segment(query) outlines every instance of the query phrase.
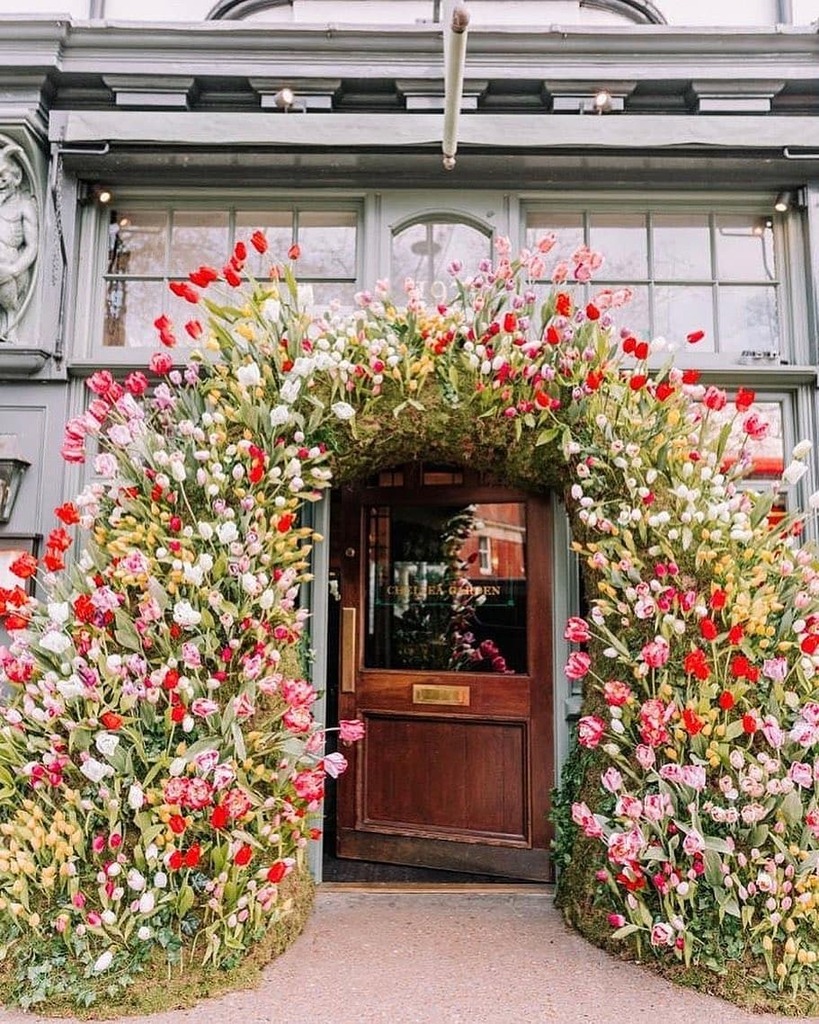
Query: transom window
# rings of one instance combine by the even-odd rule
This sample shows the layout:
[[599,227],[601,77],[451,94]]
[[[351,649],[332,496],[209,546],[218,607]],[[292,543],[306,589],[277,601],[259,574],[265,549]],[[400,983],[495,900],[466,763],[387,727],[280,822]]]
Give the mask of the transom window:
[[195,308],[168,291],[170,281],[187,279],[187,274],[203,264],[221,269],[236,239],[247,241],[256,230],[264,232],[269,250],[262,256],[249,245],[246,271],[261,280],[268,277],[272,264],[286,262],[291,246],[297,244],[300,251],[297,264],[300,283],[312,286],[313,306],[326,309],[332,300],[352,307],[357,277],[358,209],[289,208],[285,209],[239,209],[151,208],[124,205],[110,212],[106,266],[104,274],[104,314],[103,345],[108,348],[133,348],[153,345],[157,337],[153,322],[162,311],[175,321],[180,342],[184,337],[184,325],[195,313]]
[[474,270],[481,260],[491,257],[492,228],[474,225],[461,220],[438,215],[409,223],[395,231],[392,238],[390,277],[396,295],[405,279],[410,278],[417,284],[430,288],[437,281],[450,281],[449,267],[456,260],[468,270]]
[[556,231],[559,241],[558,257],[566,257],[582,243],[605,254],[604,266],[596,273],[592,289],[630,286],[634,298],[617,317],[641,337],[662,337],[679,342],[694,330],[705,330],[705,338],[698,344],[698,351],[730,353],[732,361],[751,365],[778,363],[785,347],[782,343],[780,282],[772,219],[763,215],[741,212],[716,213],[662,212],[592,212],[570,213],[529,210],[526,219],[526,244],[532,246],[547,231]]

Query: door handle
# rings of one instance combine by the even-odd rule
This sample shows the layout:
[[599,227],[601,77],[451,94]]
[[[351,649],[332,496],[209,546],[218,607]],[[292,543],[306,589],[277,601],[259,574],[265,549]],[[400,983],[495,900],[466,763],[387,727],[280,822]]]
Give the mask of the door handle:
[[355,693],[357,662],[357,607],[341,607],[341,671],[340,688],[342,693]]

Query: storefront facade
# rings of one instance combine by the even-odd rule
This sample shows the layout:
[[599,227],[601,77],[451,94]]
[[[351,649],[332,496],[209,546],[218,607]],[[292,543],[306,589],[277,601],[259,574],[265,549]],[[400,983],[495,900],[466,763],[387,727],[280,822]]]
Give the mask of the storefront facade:
[[[154,319],[165,312],[183,337],[191,308],[166,287],[203,263],[220,266],[234,241],[262,229],[279,258],[298,242],[299,272],[317,304],[352,305],[356,293],[389,276],[399,291],[406,276],[434,289],[454,259],[468,266],[490,256],[494,238],[508,236],[513,250],[555,230],[565,254],[585,242],[608,257],[595,284],[635,293],[622,318],[635,333],[682,343],[674,358],[730,392],[745,386],[776,425],[769,449],[754,467],[758,487],[770,486],[796,440],[815,436],[819,249],[819,41],[811,3],[738,0],[721,5],[724,25],[708,25],[708,4],[619,0],[474,3],[468,41],[457,166],[449,173],[440,166],[444,92],[441,10],[421,0],[348,4],[342,12],[318,0],[175,3],[173,23],[162,5],[143,4],[139,22],[119,0],[84,0],[67,19],[49,14],[0,15],[3,87],[0,105],[0,299],[0,428],[6,451],[30,463],[9,522],[0,527],[0,548],[33,548],[52,525],[52,508],[81,486],[84,475],[59,459],[62,426],[88,401],[84,381],[93,370],[143,368],[156,337]],[[331,714],[366,718],[370,733],[332,815],[345,857],[432,865],[514,877],[548,878],[548,795],[566,755],[580,693],[562,671],[568,653],[561,626],[582,599],[559,497],[514,493],[463,465],[421,461],[413,466],[389,467],[316,509],[316,526],[329,540],[318,550],[310,595],[315,682],[328,690]],[[434,635],[417,607],[451,585],[427,541],[447,535],[458,513],[474,505],[458,550],[471,567],[465,577],[485,608],[487,657],[458,667],[436,660]],[[819,479],[815,468],[782,502],[803,503]],[[702,330],[702,342],[686,347],[686,335]]]

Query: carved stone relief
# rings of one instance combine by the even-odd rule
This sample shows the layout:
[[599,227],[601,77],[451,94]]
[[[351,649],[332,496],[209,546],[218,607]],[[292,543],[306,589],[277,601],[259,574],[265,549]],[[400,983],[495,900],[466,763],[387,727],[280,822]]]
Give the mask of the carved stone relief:
[[23,149],[5,136],[0,135],[0,341],[9,341],[14,328],[19,321],[30,299],[33,288],[39,240],[39,215],[32,167]]

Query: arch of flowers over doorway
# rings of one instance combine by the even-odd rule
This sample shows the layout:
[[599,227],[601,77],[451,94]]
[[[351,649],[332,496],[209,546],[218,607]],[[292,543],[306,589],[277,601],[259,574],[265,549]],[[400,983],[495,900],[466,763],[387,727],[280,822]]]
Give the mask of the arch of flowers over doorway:
[[[775,496],[742,489],[751,449],[766,431],[747,390],[736,394],[734,419],[725,421],[726,394],[661,361],[661,346],[614,328],[614,311],[629,294],[610,290],[579,299],[602,257],[584,247],[551,269],[552,289],[537,298],[553,236],[513,259],[505,243],[467,279],[457,275],[430,305],[411,281],[400,307],[384,289],[360,296],[356,312],[311,316],[294,273],[296,246],[263,283],[246,277],[243,242],[223,268],[200,267],[171,289],[191,303],[192,318],[180,329],[161,315],[149,374],[93,374],[88,411],[67,425],[62,456],[72,463],[92,458],[96,477],[75,500],[61,505],[42,560],[23,555],[12,567],[21,584],[0,592],[10,646],[0,649],[1,676],[12,690],[0,735],[0,936],[19,967],[5,973],[6,994],[24,1004],[128,999],[148,973],[204,971],[203,991],[223,969],[237,968],[299,918],[306,903],[303,862],[327,775],[344,770],[343,754],[326,755],[303,659],[305,616],[297,602],[314,536],[299,514],[328,487],[419,456],[464,462],[529,491],[563,489],[590,596],[587,616],[570,620],[565,637],[577,646],[565,671],[587,687],[578,748],[589,752],[575,798],[563,799],[561,894],[568,916],[588,932],[601,917],[612,937],[671,961],[720,969],[730,955],[749,973],[789,991],[809,986],[819,950],[815,898],[819,880],[819,817],[814,786],[819,720],[814,678],[819,656],[819,561],[799,540],[803,518],[772,513]],[[202,346],[178,369],[170,352],[182,328]],[[803,441],[783,477],[791,485],[806,471]],[[75,526],[87,533],[82,553],[64,569]],[[359,738],[359,723],[344,722],[342,740]],[[30,597],[30,579],[39,574],[45,597]],[[257,232],[249,243],[264,253],[267,240]]]

